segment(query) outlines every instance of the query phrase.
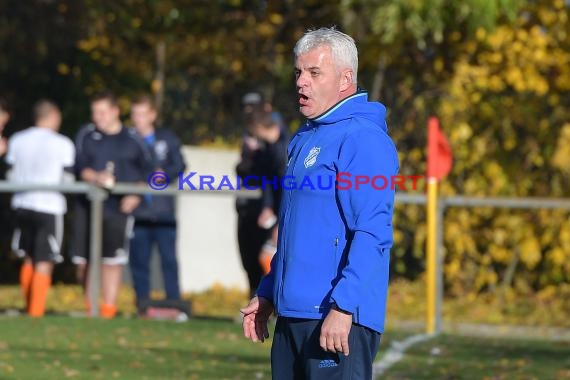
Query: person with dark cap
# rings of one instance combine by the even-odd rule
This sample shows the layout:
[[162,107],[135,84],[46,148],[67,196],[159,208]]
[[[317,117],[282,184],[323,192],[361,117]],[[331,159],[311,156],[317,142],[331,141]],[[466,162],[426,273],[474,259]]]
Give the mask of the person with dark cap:
[[242,98],[243,110],[244,115],[248,114],[256,109],[262,109],[270,113],[272,119],[283,131],[287,131],[287,126],[280,112],[274,109],[271,103],[264,100],[264,97],[261,92],[255,91],[246,93]]
[[[241,159],[236,168],[237,175],[243,179],[249,176],[256,177],[252,180],[248,180],[246,185],[250,187],[261,187],[262,195],[261,199],[250,199],[238,197],[236,201],[236,207],[238,215],[238,243],[242,264],[247,274],[250,294],[253,294],[265,272],[269,270],[269,263],[275,251],[277,239],[277,217],[281,194],[278,178],[283,175],[285,171],[287,155],[286,150],[288,139],[287,131],[277,124],[270,109],[264,106],[261,95],[251,93],[244,96],[244,109],[246,129],[242,142]],[[262,177],[275,182],[263,186]]]

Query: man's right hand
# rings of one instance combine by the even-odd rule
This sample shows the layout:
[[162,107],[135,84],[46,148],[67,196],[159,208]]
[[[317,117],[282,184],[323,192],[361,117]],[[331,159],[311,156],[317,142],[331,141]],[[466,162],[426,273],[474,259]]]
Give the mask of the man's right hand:
[[254,342],[264,342],[265,339],[269,338],[268,325],[268,321],[274,309],[272,303],[268,300],[262,297],[255,296],[250,301],[248,305],[240,310],[244,315],[243,326],[244,336]]

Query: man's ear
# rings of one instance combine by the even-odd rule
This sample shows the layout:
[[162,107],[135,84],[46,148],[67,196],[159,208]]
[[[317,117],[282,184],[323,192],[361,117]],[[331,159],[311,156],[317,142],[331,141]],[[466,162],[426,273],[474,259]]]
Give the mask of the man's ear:
[[341,74],[340,88],[341,92],[348,90],[353,84],[353,71],[350,69],[344,69]]
[[152,109],[151,116],[152,121],[153,125],[157,120],[158,118],[158,112],[156,110]]

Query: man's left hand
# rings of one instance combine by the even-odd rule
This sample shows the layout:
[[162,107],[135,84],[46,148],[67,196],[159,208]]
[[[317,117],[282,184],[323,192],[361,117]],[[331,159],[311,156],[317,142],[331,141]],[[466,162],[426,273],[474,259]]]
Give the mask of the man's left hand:
[[348,338],[352,323],[352,315],[333,309],[332,308],[324,320],[321,328],[320,341],[320,345],[323,350],[334,353],[341,352],[347,357],[349,354],[349,347]]

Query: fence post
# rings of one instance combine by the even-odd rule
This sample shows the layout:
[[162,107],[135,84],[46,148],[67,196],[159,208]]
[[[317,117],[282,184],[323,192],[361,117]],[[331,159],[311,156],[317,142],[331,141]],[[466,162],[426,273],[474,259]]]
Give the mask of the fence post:
[[444,279],[444,272],[443,268],[444,262],[443,242],[444,230],[444,214],[446,206],[445,198],[439,198],[436,210],[436,219],[437,221],[436,234],[436,304],[435,317],[436,321],[435,326],[435,334],[441,334],[443,325],[442,317],[443,297],[444,293],[443,289]]
[[108,195],[106,191],[96,186],[91,186],[88,195],[90,202],[90,246],[88,272],[88,288],[89,292],[88,296],[90,305],[90,312],[92,317],[98,317],[100,313],[99,306],[99,295],[101,282],[102,246],[103,232],[102,234],[103,203]]

